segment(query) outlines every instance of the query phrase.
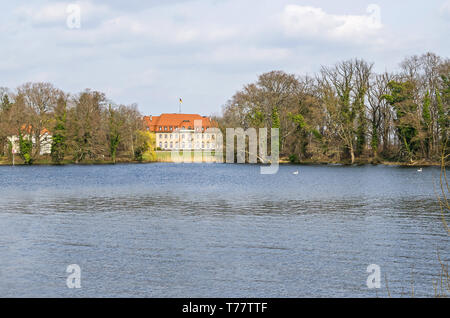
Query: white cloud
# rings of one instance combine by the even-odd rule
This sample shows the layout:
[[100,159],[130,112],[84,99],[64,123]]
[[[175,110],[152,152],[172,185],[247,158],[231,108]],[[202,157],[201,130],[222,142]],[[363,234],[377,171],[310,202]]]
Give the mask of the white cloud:
[[318,39],[361,43],[374,41],[374,37],[378,37],[380,31],[383,27],[380,17],[380,11],[378,6],[374,5],[370,5],[367,9],[367,15],[337,15],[326,13],[323,9],[309,6],[286,5],[282,14],[282,22],[286,35],[293,37]]
[[22,6],[16,9],[16,13],[20,16],[25,18],[30,19],[33,24],[49,24],[64,21],[66,14],[66,4],[62,3],[51,4],[43,7],[35,7],[28,5]]
[[447,0],[447,1],[443,3],[440,10],[442,18],[443,17],[445,18],[443,19],[449,20],[450,18],[450,0]]
[[[377,0],[384,12],[382,24],[376,5],[365,11],[363,6],[346,1],[320,0],[320,7],[295,5],[308,1],[278,0],[169,0],[165,1],[115,0],[39,0],[33,1],[19,0],[7,2],[0,12],[0,38],[5,45],[0,52],[0,69],[6,86],[13,87],[29,80],[48,80],[63,88],[73,92],[89,87],[111,93],[114,101],[127,103],[137,101],[144,112],[160,112],[181,94],[194,104],[192,111],[209,113],[209,107],[218,107],[242,84],[254,80],[257,74],[276,69],[299,73],[314,72],[322,65],[353,57],[365,58],[379,65],[386,63],[394,65],[407,54],[420,54],[420,50],[430,50],[442,55],[449,52],[448,43],[442,40],[445,34],[441,19],[436,19],[442,7],[442,17],[449,17],[449,0],[433,0],[439,4],[432,6],[416,0],[406,7],[391,0]],[[66,26],[68,3],[81,4],[81,29],[71,29]]]
[[231,46],[224,46],[213,50],[209,56],[209,60],[214,63],[237,62],[256,62],[273,61],[282,60],[288,58],[291,54],[290,50],[283,48],[263,48],[253,47]]
[[105,21],[99,26],[98,34],[99,38],[109,34],[118,35],[124,35],[130,37],[141,37],[149,41],[153,41],[157,44],[181,44],[179,45],[194,43],[215,43],[232,39],[239,35],[240,30],[222,21],[216,21],[212,23],[201,16],[191,16],[188,12],[180,10],[179,7],[169,8],[165,8],[145,10],[137,14],[131,15],[119,15]]
[[40,26],[51,25],[58,25],[65,26],[66,21],[68,14],[67,9],[70,4],[78,4],[81,9],[81,18],[83,22],[86,22],[94,20],[101,20],[108,16],[110,12],[109,8],[105,5],[96,5],[88,1],[79,1],[77,2],[58,2],[50,3],[46,5],[30,4],[20,6],[14,11],[17,15],[29,21],[34,25]]

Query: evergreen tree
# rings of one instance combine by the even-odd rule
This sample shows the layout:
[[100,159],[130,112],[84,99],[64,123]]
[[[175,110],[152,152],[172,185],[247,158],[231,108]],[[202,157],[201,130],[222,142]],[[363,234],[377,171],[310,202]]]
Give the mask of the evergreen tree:
[[436,96],[438,109],[438,124],[440,133],[441,143],[444,147],[445,145],[449,146],[450,142],[448,136],[450,125],[450,116],[449,112],[450,96],[450,79],[442,74],[441,78],[443,83],[443,88],[441,93],[438,89],[436,92]]
[[282,137],[281,128],[280,119],[278,109],[278,107],[274,107],[272,110],[271,118],[272,120],[272,128],[278,128],[279,130],[279,149],[282,149],[282,142],[281,135]]
[[431,118],[430,107],[431,101],[429,91],[427,91],[426,96],[425,94],[422,112],[422,128],[424,136],[424,150],[426,158],[429,158],[430,153],[431,139],[431,135],[430,131],[431,127],[431,123],[432,119]]
[[366,121],[365,110],[364,99],[367,91],[365,87],[363,87],[358,89],[358,95],[355,102],[354,109],[354,113],[357,114],[356,125],[357,123],[356,136],[356,153],[359,157],[363,152],[365,147],[366,141]]
[[418,133],[417,127],[414,125],[415,115],[418,106],[414,103],[413,96],[414,85],[411,81],[402,82],[392,81],[387,84],[392,94],[383,96],[393,107],[395,111],[396,117],[394,121],[397,129],[397,134],[410,161],[418,147],[415,139]]
[[379,142],[379,137],[376,124],[374,121],[372,124],[371,146],[371,147],[373,151],[374,156],[376,156],[378,150]]
[[109,123],[109,136],[108,134],[109,142],[109,147],[111,159],[115,164],[116,160],[117,149],[121,141],[121,132],[124,122],[121,117],[119,111],[115,110],[110,104],[108,109]]
[[5,93],[1,98],[1,107],[0,111],[5,112],[9,111],[11,109],[12,105],[12,103],[10,102],[8,94]]
[[356,132],[357,141],[356,144],[356,153],[357,155],[361,155],[363,153],[366,142],[366,127],[364,114],[361,112],[358,117],[358,124]]
[[33,144],[31,140],[29,135],[25,137],[23,136],[22,131],[19,131],[19,154],[22,159],[26,165],[31,165],[33,161],[32,156]]

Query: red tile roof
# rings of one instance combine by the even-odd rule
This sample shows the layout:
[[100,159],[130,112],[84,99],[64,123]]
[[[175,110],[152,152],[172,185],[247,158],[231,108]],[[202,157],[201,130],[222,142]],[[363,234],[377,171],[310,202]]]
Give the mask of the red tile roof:
[[[194,129],[194,120],[202,120],[202,128],[206,129],[212,127],[218,126],[208,117],[195,114],[180,114],[176,113],[172,114],[166,114],[168,113],[158,116],[145,116],[143,117],[145,127],[152,131],[157,132],[155,131],[169,132],[178,128],[180,129],[184,127],[185,128],[191,127],[191,129]],[[169,128],[172,127],[172,130]]]
[[[23,132],[27,132],[25,133],[30,134],[32,130],[33,127],[30,125],[23,124],[20,130]],[[50,132],[45,128],[44,127],[41,131],[41,136],[47,134],[51,135],[50,134]]]

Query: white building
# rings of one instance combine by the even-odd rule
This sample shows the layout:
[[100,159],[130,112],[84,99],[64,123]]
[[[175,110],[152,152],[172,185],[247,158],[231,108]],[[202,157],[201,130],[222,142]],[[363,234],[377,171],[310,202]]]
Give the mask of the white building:
[[203,132],[195,132],[195,130],[177,130],[171,133],[156,133],[156,146],[164,150],[180,149],[191,150],[200,150],[215,149],[216,135],[213,133]]
[[215,124],[210,118],[196,114],[162,114],[159,116],[148,116],[144,117],[144,122],[148,130],[155,133],[156,139],[156,147],[165,150],[214,150],[216,146],[216,133],[208,131],[209,128],[214,128]]
[[[41,131],[40,140],[40,155],[47,155],[51,154],[52,140],[52,136],[48,130],[44,129]],[[19,153],[20,151],[19,141],[19,137],[18,135],[14,135],[7,138],[11,142],[12,146],[12,151],[15,153]],[[32,135],[31,140],[34,148],[35,146],[36,148],[36,138]],[[22,138],[30,140],[30,135],[28,134],[24,134]]]

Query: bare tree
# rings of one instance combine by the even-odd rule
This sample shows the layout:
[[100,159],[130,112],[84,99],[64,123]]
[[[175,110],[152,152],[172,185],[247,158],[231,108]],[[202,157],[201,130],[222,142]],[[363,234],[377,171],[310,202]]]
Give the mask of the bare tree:
[[373,76],[372,80],[370,81],[368,93],[368,108],[369,118],[371,125],[371,147],[373,156],[376,156],[378,152],[380,144],[382,145],[382,150],[385,154],[389,149],[390,139],[393,134],[393,121],[392,108],[383,97],[385,95],[389,93],[388,84],[395,77],[387,72],[382,74]]
[[33,153],[33,157],[39,156],[40,150],[40,141],[41,133],[44,128],[48,128],[48,125],[51,118],[50,114],[55,108],[59,96],[62,92],[49,83],[28,83],[24,84],[17,89],[18,95],[20,95],[24,102],[26,108],[30,115],[30,119],[29,126],[25,128],[31,132],[29,132],[36,140]]
[[69,111],[68,127],[69,129],[69,146],[75,162],[79,162],[87,159],[94,160],[103,159],[108,153],[107,139],[106,136],[107,126],[105,120],[104,121],[107,101],[104,94],[96,91],[86,90],[73,98],[72,102],[73,106]]

